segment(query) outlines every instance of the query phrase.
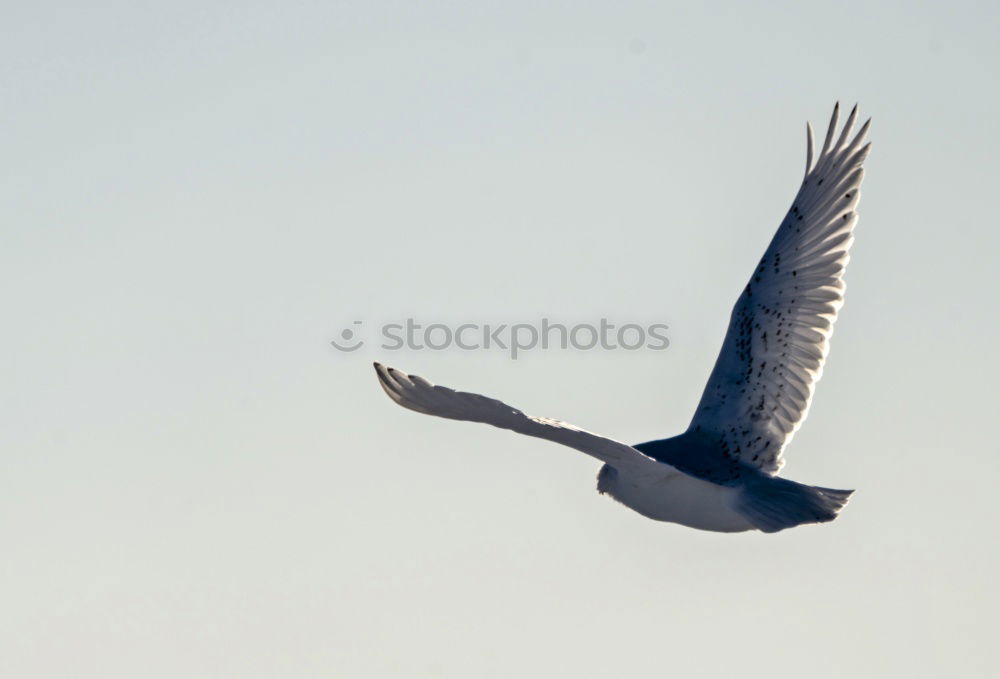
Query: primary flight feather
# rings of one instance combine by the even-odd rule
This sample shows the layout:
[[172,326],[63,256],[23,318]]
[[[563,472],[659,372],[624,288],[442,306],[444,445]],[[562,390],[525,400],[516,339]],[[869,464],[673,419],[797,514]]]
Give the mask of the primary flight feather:
[[679,436],[630,446],[559,421],[530,416],[499,401],[476,394],[456,391],[375,363],[382,389],[399,405],[429,415],[485,423],[573,447],[605,463],[598,476],[598,490],[650,518],[712,531],[733,532],[756,529],[771,533],[805,523],[827,522],[835,518],[853,492],[806,485],[778,477],[784,449],[806,416],[829,347],[828,342],[844,295],[843,274],[849,259],[864,163],[871,145],[866,140],[870,120],[852,137],[857,115],[856,106],[838,133],[839,106],[835,106],[823,146],[815,160],[812,127],[807,125],[807,159],[804,180],[790,208],[734,306],[725,340],[688,430]]

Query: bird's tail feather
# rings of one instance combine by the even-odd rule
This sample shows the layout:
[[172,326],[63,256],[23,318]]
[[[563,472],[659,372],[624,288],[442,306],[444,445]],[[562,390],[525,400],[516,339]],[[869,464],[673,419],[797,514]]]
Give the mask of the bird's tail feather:
[[818,523],[832,521],[846,504],[853,490],[839,490],[806,485],[778,477],[764,477],[747,484],[737,498],[736,507],[755,526],[763,532],[771,533],[806,523]]

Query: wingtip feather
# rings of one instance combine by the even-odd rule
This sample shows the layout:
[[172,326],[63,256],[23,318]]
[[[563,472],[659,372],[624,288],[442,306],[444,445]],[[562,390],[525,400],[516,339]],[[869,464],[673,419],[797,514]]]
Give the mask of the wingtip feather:
[[855,104],[851,111],[839,137],[836,146],[837,149],[843,148],[844,144],[851,132],[856,121],[858,109],[858,105]]
[[807,120],[807,150],[806,175],[808,175],[811,170],[813,165],[814,147],[814,138],[813,129],[810,123]]
[[825,155],[829,152],[832,142],[834,131],[836,129],[839,118],[839,101],[836,102],[833,110],[821,153],[821,155]]
[[864,140],[870,128],[873,119],[869,117],[862,126],[850,144],[850,148],[853,149],[857,148]]

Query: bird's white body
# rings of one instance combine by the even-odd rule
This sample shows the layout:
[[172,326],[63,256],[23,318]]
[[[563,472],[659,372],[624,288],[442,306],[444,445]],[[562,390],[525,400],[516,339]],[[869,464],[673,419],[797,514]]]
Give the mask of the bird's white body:
[[853,236],[863,168],[871,144],[864,144],[868,123],[850,140],[856,107],[836,139],[839,106],[835,110],[825,140],[815,164],[812,131],[809,127],[806,175],[792,205],[733,308],[726,338],[688,430],[679,436],[631,446],[560,421],[531,416],[494,399],[444,387],[375,363],[382,389],[398,404],[414,411],[446,418],[485,423],[572,447],[603,462],[597,489],[648,518],[716,532],[764,531],[775,532],[801,524],[833,521],[853,492],[806,485],[778,477],[784,449],[805,418],[827,354],[834,321],[843,302],[843,277]]
[[736,508],[740,488],[723,486],[682,473],[662,463],[650,462],[624,474],[608,464],[601,468],[598,478],[598,491],[608,495],[647,518],[679,524],[698,529],[719,532],[740,532],[755,529],[754,525]]

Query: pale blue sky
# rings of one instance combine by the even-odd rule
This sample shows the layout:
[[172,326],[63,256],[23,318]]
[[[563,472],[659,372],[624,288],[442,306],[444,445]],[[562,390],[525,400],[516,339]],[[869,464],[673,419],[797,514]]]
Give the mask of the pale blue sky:
[[[90,8],[54,2],[8,6],[0,30],[2,197],[2,346],[0,671],[11,677],[608,677],[984,677],[1000,671],[996,528],[995,360],[996,160],[1000,147],[998,9],[981,3],[384,3],[117,3]],[[876,118],[845,305],[810,417],[788,451],[787,475],[800,481],[859,490],[837,522],[770,535],[714,535],[645,519],[595,494],[596,463],[568,449],[483,427],[422,417],[395,407],[379,390],[369,363],[375,359],[633,443],[674,433],[686,426],[720,344],[731,305],[792,199],[804,166],[806,119],[822,129],[837,98]],[[663,352],[534,352],[517,361],[485,352],[334,352],[326,342],[356,318],[374,322],[409,316],[452,322],[618,319],[669,323],[671,347]]]

